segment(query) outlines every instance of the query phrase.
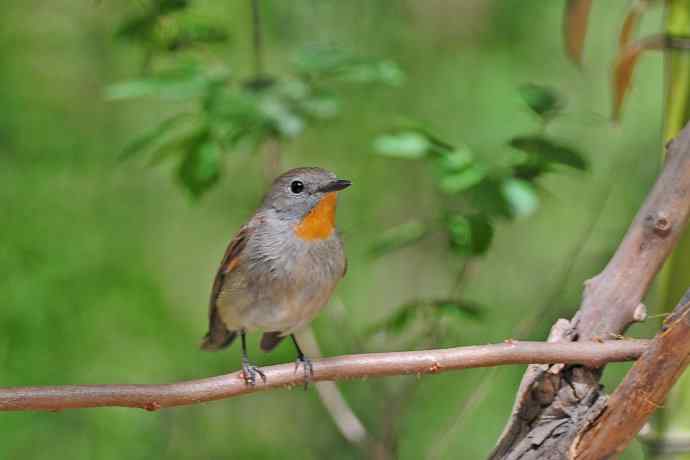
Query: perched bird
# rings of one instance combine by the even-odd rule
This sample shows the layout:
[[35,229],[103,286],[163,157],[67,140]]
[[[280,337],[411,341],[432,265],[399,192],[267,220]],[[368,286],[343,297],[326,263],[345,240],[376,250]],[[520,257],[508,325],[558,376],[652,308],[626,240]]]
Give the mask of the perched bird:
[[351,181],[339,179],[332,173],[321,168],[310,167],[293,169],[276,178],[260,207],[229,244],[214,281],[210,299],[209,329],[201,345],[202,350],[215,351],[229,346],[239,333],[241,338],[243,375],[247,384],[255,385],[257,373],[265,382],[265,374],[248,359],[245,333],[257,330],[264,331],[260,345],[263,351],[269,351],[276,347],[283,338],[290,335],[298,353],[297,364],[303,364],[305,375],[305,385],[313,371],[311,363],[303,354],[293,333],[308,324],[328,301],[337,283],[345,275],[347,264],[342,241],[335,227],[337,193],[351,185]]

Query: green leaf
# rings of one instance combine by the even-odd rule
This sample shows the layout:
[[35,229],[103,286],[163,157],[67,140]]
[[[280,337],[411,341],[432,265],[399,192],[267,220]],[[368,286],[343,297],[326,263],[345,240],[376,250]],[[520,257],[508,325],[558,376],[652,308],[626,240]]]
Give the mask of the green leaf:
[[458,253],[465,256],[478,256],[486,253],[490,246],[493,238],[494,230],[489,218],[484,214],[476,213],[478,214],[463,215],[459,214],[451,215],[447,220],[447,225],[451,246]]
[[392,61],[385,60],[383,61],[366,61],[352,64],[345,66],[337,72],[337,78],[342,81],[365,84],[376,83],[386,84],[392,86],[399,86],[403,84],[405,77],[404,73],[400,67]]
[[435,300],[430,302],[431,306],[438,310],[440,312],[459,319],[466,319],[468,318],[477,320],[482,318],[484,314],[484,308],[479,304],[474,302],[463,300],[443,299],[445,300]]
[[549,163],[565,165],[580,170],[587,170],[587,162],[581,153],[570,147],[558,144],[544,137],[538,136],[519,136],[511,139],[510,145],[515,148],[523,151],[529,155],[534,155],[543,160]]
[[542,117],[547,117],[556,115],[563,105],[562,98],[556,90],[551,87],[528,83],[519,87],[519,92],[522,98],[534,113]]
[[461,148],[446,152],[441,152],[438,163],[443,173],[450,171],[460,171],[472,165],[474,161],[472,152],[466,147],[461,147]]
[[386,230],[380,237],[376,239],[370,250],[370,255],[374,257],[379,257],[398,249],[414,244],[423,238],[427,234],[427,229],[425,225],[418,221],[412,221]]
[[499,216],[509,218],[513,217],[511,206],[507,200],[502,190],[502,180],[488,176],[475,186],[467,190],[463,196],[466,196],[473,209],[488,216]]
[[511,207],[512,214],[517,217],[524,217],[532,214],[538,208],[539,200],[534,186],[530,183],[524,180],[511,178],[504,181],[502,189],[505,196]]
[[426,155],[431,145],[428,139],[424,136],[416,132],[402,132],[394,134],[387,134],[378,136],[374,141],[374,149],[379,155],[383,156],[406,159],[420,159]]
[[309,47],[300,51],[294,60],[294,65],[298,73],[304,75],[322,77],[331,77],[344,82],[361,83],[379,83],[397,86],[404,82],[404,72],[394,61],[358,57],[345,50],[333,48]]
[[220,27],[203,23],[196,22],[194,23],[182,23],[179,28],[175,29],[174,34],[164,34],[162,38],[163,46],[170,51],[177,51],[194,45],[203,44],[208,45],[227,42],[229,38],[227,31]]
[[184,121],[189,120],[191,114],[187,113],[180,113],[163,121],[156,126],[130,141],[124,148],[119,158],[120,160],[124,160],[134,155],[155,147],[164,144],[173,130],[178,127]]
[[269,121],[275,131],[284,136],[289,137],[294,137],[301,133],[304,129],[305,124],[303,119],[285,103],[279,99],[274,97],[269,97],[262,100],[260,106],[260,110],[265,118]]
[[213,82],[228,76],[223,72],[212,75],[205,75],[197,66],[186,66],[164,72],[152,77],[132,80],[126,82],[113,84],[106,88],[106,97],[111,100],[115,100],[151,96],[174,99],[186,99],[202,95]]
[[306,47],[298,52],[293,60],[293,64],[299,74],[325,74],[332,73],[352,62],[353,56],[341,49],[334,48],[314,47]]
[[486,168],[481,165],[474,164],[460,171],[447,174],[442,177],[439,184],[441,189],[445,192],[451,194],[462,192],[480,183],[485,177],[487,172]]
[[336,117],[340,110],[340,103],[333,95],[324,94],[313,96],[300,101],[299,106],[300,110],[304,112],[307,115],[317,119],[328,119]]
[[186,189],[190,192],[193,197],[198,198],[218,181],[220,174],[220,147],[209,137],[208,133],[202,133],[190,147],[180,165],[178,173],[179,178]]
[[166,14],[186,8],[189,4],[189,0],[156,0],[157,5],[156,10],[160,12],[160,14]]
[[134,16],[125,20],[118,28],[115,34],[116,38],[134,41],[145,41],[151,37],[153,30],[157,23],[157,17],[154,13],[138,16]]

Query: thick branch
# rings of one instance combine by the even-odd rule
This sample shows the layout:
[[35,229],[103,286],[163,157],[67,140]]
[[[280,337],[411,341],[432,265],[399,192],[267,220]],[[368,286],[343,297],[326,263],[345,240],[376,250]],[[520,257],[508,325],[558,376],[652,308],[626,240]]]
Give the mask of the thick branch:
[[580,341],[598,337],[605,338],[622,333],[635,319],[635,311],[664,262],[674,248],[686,225],[690,211],[690,129],[687,125],[679,136],[669,144],[667,160],[663,171],[610,262],[602,273],[587,282],[582,305],[573,322]]
[[[611,260],[601,273],[586,282],[581,306],[571,323],[559,328],[552,338],[559,342],[605,339],[622,334],[632,322],[644,320],[646,313],[641,301],[651,283],[676,244],[686,225],[690,211],[690,123],[668,146],[668,154],[664,169]],[[589,369],[564,366],[553,366],[547,370],[531,366],[525,374],[517,395],[513,413],[490,459],[495,460],[529,459],[552,460],[566,458],[572,444],[582,429],[600,414],[606,404],[606,397],[599,384],[601,369],[595,366]]]
[[661,331],[628,373],[624,380],[611,397],[605,410],[592,426],[587,430],[576,445],[574,458],[581,460],[595,460],[609,457],[622,451],[637,434],[651,414],[662,405],[668,393],[688,365],[690,357],[690,291],[688,291],[667,321]]
[[[511,364],[548,363],[556,362],[592,366],[601,366],[606,362],[634,360],[641,355],[649,341],[642,340],[622,340],[616,341],[569,343],[516,342],[512,341],[496,344],[432,350],[351,355],[322,359],[314,362],[314,381],[335,380],[396,375],[437,373],[452,370]],[[260,381],[253,387],[246,385],[240,372],[193,381],[155,385],[78,385],[0,388],[0,411],[41,410],[55,410],[113,406],[141,408],[150,410],[198,403],[243,395],[273,388],[294,386],[303,384],[303,372],[296,372],[294,364],[283,364],[262,368],[266,375],[266,384]]]

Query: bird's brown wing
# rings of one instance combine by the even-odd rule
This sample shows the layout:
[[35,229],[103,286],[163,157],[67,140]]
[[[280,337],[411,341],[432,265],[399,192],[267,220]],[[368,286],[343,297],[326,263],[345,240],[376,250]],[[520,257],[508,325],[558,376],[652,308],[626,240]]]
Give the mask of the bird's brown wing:
[[213,285],[210,299],[209,312],[209,330],[202,342],[201,348],[205,350],[214,351],[224,348],[231,344],[238,332],[228,330],[220,317],[217,306],[217,300],[223,286],[226,276],[238,265],[242,251],[246,248],[247,241],[251,232],[249,226],[243,226],[237,234],[229,244],[216,275]]

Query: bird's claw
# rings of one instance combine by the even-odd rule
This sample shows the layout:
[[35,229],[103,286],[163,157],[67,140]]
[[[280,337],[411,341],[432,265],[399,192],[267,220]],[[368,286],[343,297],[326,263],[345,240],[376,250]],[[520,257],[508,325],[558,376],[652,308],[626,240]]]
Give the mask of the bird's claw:
[[310,359],[309,359],[304,356],[299,356],[295,362],[295,368],[294,372],[297,372],[301,364],[304,369],[304,390],[307,391],[309,382],[312,380],[314,374],[313,365]]
[[242,372],[246,385],[252,386],[256,386],[256,375],[258,374],[262,381],[266,384],[266,376],[264,372],[258,367],[250,363],[248,359],[242,359]]

